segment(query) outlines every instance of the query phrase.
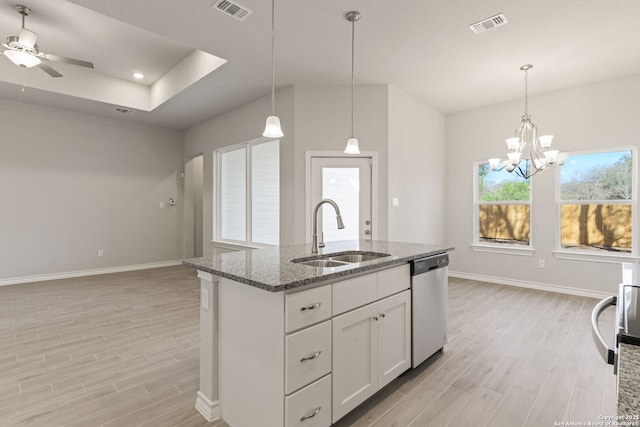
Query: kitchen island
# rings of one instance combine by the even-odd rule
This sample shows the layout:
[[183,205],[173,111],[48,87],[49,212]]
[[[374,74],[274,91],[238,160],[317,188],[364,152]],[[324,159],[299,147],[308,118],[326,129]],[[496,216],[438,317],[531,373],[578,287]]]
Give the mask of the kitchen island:
[[400,374],[410,366],[410,290],[409,261],[451,251],[452,247],[381,241],[330,242],[317,254],[312,254],[310,244],[231,252],[213,257],[185,260],[183,264],[197,269],[201,280],[200,353],[200,388],[196,403],[197,409],[210,421],[222,416],[232,427],[247,425],[283,426],[302,425],[330,425]]

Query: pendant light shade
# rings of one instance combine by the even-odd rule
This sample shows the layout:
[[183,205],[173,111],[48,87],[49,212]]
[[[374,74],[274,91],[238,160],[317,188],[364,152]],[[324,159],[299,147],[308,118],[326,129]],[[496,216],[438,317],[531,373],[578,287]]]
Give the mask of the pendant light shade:
[[344,153],[349,154],[360,154],[360,152],[357,138],[352,138],[347,139],[347,144]]
[[267,117],[266,122],[265,129],[262,136],[273,138],[277,138],[285,136],[284,135],[281,128],[279,116],[272,115]]
[[355,37],[355,22],[359,20],[361,16],[359,12],[355,11],[350,11],[345,14],[345,18],[352,23],[352,30],[351,45],[352,51],[351,60],[351,136],[348,138],[346,147],[343,153],[350,154],[360,154],[358,143],[358,139],[354,137],[354,89],[355,83],[354,79]]
[[272,73],[271,110],[271,115],[267,117],[263,136],[273,138],[278,138],[284,136],[281,127],[279,117],[275,115],[275,42],[275,0],[272,0],[272,29],[271,52]]

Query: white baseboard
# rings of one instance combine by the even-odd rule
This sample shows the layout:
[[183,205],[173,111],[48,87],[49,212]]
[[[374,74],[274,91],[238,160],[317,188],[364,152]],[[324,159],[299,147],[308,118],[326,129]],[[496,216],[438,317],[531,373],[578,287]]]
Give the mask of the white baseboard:
[[487,282],[505,285],[521,287],[553,292],[600,299],[606,298],[616,292],[609,293],[564,286],[553,285],[536,282],[531,282],[513,279],[458,272],[449,270],[448,275],[452,277]]
[[158,268],[163,267],[176,266],[181,264],[181,260],[175,260],[171,261],[114,267],[99,269],[94,269],[68,272],[58,273],[39,275],[19,277],[4,279],[0,279],[0,286],[11,285],[44,281],[71,278],[114,273],[131,271]]
[[198,390],[197,397],[195,408],[207,421],[212,422],[220,418],[221,416],[220,410],[219,401],[213,402]]

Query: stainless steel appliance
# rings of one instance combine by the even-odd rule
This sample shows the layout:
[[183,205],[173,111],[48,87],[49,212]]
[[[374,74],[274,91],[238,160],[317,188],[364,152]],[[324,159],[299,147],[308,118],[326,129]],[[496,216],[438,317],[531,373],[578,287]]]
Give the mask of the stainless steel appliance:
[[448,268],[449,260],[448,255],[444,253],[411,261],[412,312],[412,367],[416,367],[432,355],[443,348],[447,341],[447,306],[448,284]]
[[[594,341],[602,358],[608,363],[614,365],[614,373],[617,373],[618,361],[618,352],[620,343],[640,345],[640,284],[624,283],[619,285],[619,292],[617,296],[611,296],[604,299],[597,304],[592,313],[592,333]],[[603,338],[599,329],[598,320],[600,315],[605,309],[612,305],[617,306],[615,328],[615,342],[613,346],[609,347]]]

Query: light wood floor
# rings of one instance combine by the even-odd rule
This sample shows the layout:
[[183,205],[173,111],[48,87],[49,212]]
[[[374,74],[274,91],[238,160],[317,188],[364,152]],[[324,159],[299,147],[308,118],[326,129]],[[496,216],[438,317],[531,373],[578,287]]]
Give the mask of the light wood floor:
[[[0,287],[0,426],[227,426],[224,422],[209,424],[194,409],[198,380],[198,360],[199,282],[193,269],[174,267],[160,269]],[[615,415],[615,378],[610,367],[600,360],[591,341],[589,317],[596,300],[459,279],[450,279],[449,342],[443,354],[438,354],[417,369],[410,370],[339,422],[338,426],[439,426],[510,426],[554,426],[554,422],[597,420],[598,415]],[[612,309],[603,315],[603,330],[609,331],[614,319]]]

